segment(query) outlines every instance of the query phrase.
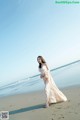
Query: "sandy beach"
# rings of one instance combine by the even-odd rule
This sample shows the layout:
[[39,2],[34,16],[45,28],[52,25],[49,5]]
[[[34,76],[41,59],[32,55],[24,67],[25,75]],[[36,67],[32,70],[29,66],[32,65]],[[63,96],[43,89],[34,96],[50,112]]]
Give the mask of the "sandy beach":
[[74,87],[70,87],[63,89],[59,89],[67,96],[68,100],[67,102],[63,102],[55,104],[53,104],[48,108],[44,108],[45,102],[45,95],[44,91],[39,91],[31,93],[15,95],[11,96],[7,96],[7,97],[0,98],[0,111],[9,111],[9,120],[80,120],[80,86],[72,86]]

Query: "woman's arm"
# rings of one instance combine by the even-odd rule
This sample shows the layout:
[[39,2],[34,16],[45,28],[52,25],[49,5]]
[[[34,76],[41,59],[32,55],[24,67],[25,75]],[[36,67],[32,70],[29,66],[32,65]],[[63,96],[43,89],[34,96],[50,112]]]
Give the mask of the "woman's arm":
[[47,70],[49,70],[48,65],[45,63],[44,65],[46,66]]
[[41,78],[45,80],[48,80],[49,75],[48,77],[48,71],[49,69],[46,63],[44,63],[45,66],[47,70],[44,71],[44,74],[41,74],[40,77]]
[[42,75],[41,73],[40,78],[43,78],[45,75],[46,74]]
[[[48,72],[46,70],[43,75],[42,73],[40,76],[40,78],[47,80],[48,80]],[[49,70],[49,69],[46,63],[43,64],[45,65],[47,70]]]

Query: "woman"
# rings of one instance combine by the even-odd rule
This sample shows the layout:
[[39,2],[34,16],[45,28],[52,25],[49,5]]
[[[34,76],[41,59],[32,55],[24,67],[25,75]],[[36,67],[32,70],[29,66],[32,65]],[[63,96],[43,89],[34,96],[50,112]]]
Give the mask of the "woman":
[[55,83],[56,82],[54,82],[49,70],[47,65],[46,62],[42,56],[38,56],[37,59],[37,60],[39,64],[39,72],[41,73],[40,78],[42,78],[44,82],[45,86],[46,98],[46,106],[44,107],[49,107],[50,105],[50,104],[59,102],[63,101],[67,101],[67,99],[65,95],[58,89]]

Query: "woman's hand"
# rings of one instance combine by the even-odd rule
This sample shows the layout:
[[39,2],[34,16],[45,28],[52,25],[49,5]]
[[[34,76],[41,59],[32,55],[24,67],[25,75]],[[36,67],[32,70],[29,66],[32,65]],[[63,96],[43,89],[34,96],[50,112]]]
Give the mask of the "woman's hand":
[[41,73],[40,77],[41,79],[48,80],[48,75],[47,74],[43,74],[43,76]]
[[41,76],[44,80],[48,80],[48,75],[46,74],[43,75],[45,76]]
[[43,78],[44,80],[48,80],[48,76],[46,74]]
[[45,75],[40,75],[40,78],[43,78],[44,76]]

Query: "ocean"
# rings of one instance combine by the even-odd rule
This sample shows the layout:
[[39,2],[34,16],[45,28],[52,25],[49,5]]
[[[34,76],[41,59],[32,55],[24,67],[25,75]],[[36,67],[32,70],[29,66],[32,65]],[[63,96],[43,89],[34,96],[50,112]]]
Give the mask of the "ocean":
[[[58,88],[62,89],[63,88],[70,87],[68,86],[80,85],[80,60],[66,65],[65,65],[51,70],[51,74],[53,78],[53,79],[58,87]],[[38,75],[33,76],[19,80],[15,82],[5,85],[1,87],[0,88],[0,97],[8,96],[17,94],[26,93],[27,93],[40,90],[44,90],[44,86],[45,88],[44,83],[42,79],[40,79],[39,73]]]

